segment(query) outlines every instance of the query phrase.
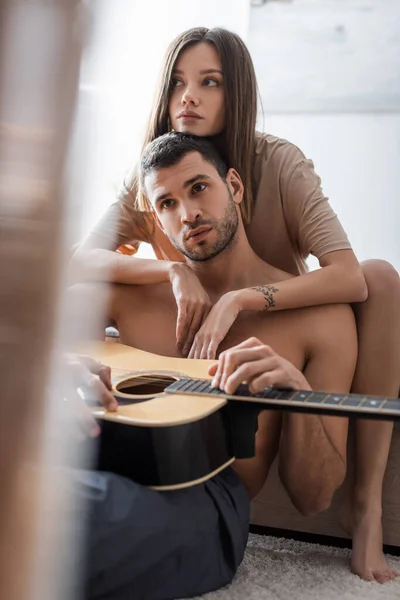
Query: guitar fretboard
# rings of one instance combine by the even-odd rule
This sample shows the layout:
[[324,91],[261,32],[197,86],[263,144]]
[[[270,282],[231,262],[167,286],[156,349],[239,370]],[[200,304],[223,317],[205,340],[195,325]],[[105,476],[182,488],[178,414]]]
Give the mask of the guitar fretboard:
[[306,412],[323,412],[345,416],[351,413],[359,417],[363,416],[391,420],[400,420],[400,399],[366,396],[354,394],[329,394],[313,391],[298,391],[274,388],[265,388],[256,394],[252,394],[246,384],[241,384],[231,396],[221,390],[212,388],[209,380],[197,379],[180,379],[163,390],[167,393],[191,395],[222,396],[230,400],[253,402],[269,405],[273,408],[295,409]]

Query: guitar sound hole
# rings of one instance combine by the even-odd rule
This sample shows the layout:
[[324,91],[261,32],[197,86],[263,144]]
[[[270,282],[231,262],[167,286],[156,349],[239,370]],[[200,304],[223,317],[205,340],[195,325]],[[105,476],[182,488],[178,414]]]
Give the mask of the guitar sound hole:
[[176,378],[158,375],[137,375],[139,376],[129,378],[118,383],[116,386],[117,395],[118,399],[128,403],[136,402],[156,396],[163,393],[164,389],[176,381]]

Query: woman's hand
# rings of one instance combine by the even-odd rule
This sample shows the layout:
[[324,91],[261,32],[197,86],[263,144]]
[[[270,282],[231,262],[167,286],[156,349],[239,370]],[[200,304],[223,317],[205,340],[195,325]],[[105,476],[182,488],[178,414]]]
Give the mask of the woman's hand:
[[241,383],[247,383],[251,392],[256,393],[267,387],[277,387],[301,390],[312,390],[303,374],[291,363],[276,353],[271,347],[264,344],[258,338],[253,337],[221,353],[217,363],[209,368],[208,373],[214,377],[212,386],[220,389],[231,395]]
[[196,334],[207,316],[211,308],[211,302],[207,293],[204,289],[195,273],[185,264],[176,262],[172,264],[170,271],[170,279],[178,310],[176,329],[176,340],[177,346],[184,356],[188,354]]
[[236,291],[232,291],[225,294],[219,299],[211,309],[203,324],[195,336],[188,358],[205,359],[215,359],[219,345],[223,341],[236,319],[242,308],[240,293]]

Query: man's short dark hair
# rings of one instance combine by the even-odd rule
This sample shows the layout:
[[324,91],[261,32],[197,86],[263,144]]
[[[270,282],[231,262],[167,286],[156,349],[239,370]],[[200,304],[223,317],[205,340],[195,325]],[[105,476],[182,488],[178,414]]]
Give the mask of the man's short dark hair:
[[212,142],[205,138],[183,133],[173,131],[160,136],[148,144],[142,153],[140,165],[140,179],[143,190],[145,178],[151,171],[169,167],[177,164],[186,155],[191,152],[197,152],[207,161],[215,167],[221,178],[225,181],[228,169]]

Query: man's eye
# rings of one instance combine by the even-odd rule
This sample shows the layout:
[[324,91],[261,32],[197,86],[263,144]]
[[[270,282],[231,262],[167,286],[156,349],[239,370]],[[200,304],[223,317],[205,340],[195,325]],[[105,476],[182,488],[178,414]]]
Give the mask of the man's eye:
[[197,193],[201,192],[205,190],[207,186],[205,184],[201,183],[197,183],[193,186],[192,191],[193,193]]

